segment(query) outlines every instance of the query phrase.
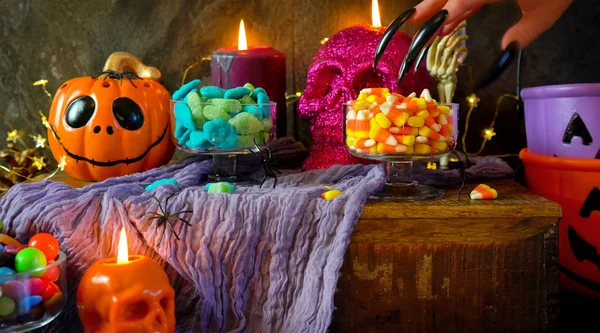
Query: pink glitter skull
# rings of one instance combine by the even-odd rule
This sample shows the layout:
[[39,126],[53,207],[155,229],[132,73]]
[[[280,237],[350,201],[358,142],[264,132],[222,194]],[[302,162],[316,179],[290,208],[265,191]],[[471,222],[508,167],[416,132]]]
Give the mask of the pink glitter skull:
[[399,89],[396,84],[398,72],[402,61],[411,43],[411,38],[404,33],[397,33],[387,47],[376,70],[372,67],[376,47],[385,29],[364,25],[349,28],[336,33],[317,52],[307,73],[307,87],[300,100],[298,111],[300,117],[309,120],[312,137],[312,144],[310,156],[304,163],[304,170],[327,168],[336,164],[344,164],[371,163],[366,160],[357,158],[349,154],[344,143],[342,104],[356,98],[361,89],[371,87],[387,87],[391,91],[407,95],[431,87],[431,78],[423,62],[417,73],[411,72],[405,76]]

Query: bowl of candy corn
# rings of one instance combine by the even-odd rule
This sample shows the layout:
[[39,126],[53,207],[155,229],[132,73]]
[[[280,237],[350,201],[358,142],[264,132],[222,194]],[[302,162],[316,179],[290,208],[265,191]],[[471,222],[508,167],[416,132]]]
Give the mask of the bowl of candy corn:
[[0,333],[28,332],[46,325],[58,316],[65,306],[67,298],[66,255],[60,250],[58,241],[52,235],[45,233],[38,233],[25,245],[4,234],[0,234]]
[[456,146],[458,123],[458,104],[443,104],[437,103],[426,88],[417,98],[416,92],[406,96],[389,92],[388,88],[368,88],[361,90],[358,98],[343,105],[345,142],[349,152],[353,155],[361,158],[387,162],[388,182],[384,191],[374,198],[412,200],[438,198],[443,195],[443,191],[419,184],[412,180],[412,163],[416,160],[448,155]]
[[249,83],[243,86],[230,89],[225,89],[215,86],[209,86],[199,87],[201,81],[195,80],[184,85],[173,94],[171,105],[171,118],[172,138],[177,148],[187,153],[212,155],[214,163],[214,174],[209,178],[220,181],[236,181],[235,156],[260,151],[273,137],[272,130],[273,126],[272,117],[276,109],[276,103],[270,101],[266,91],[259,87],[255,88]]

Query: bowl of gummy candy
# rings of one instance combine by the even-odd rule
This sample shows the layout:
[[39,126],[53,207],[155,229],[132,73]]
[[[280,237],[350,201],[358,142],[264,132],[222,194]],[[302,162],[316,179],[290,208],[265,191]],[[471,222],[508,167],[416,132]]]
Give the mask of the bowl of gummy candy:
[[172,137],[175,144],[181,151],[200,154],[243,153],[255,145],[265,145],[272,137],[272,116],[276,108],[276,103],[270,101],[266,91],[262,88],[253,86],[248,83],[241,87],[225,89],[215,86],[206,86],[199,88],[200,80],[193,80],[183,85],[173,94],[171,102],[171,119]]
[[26,332],[46,325],[59,315],[64,307],[67,297],[66,264],[66,254],[60,250],[58,241],[52,235],[45,233],[38,233],[31,238],[28,244],[22,244],[8,235],[0,234],[0,333],[9,332]]
[[399,94],[389,92],[388,88],[367,88],[362,89],[357,99],[344,104],[344,129],[346,145],[350,153],[358,157],[380,161],[413,160],[449,154],[456,145],[457,131],[458,105],[437,103],[426,88],[418,98],[415,92],[405,97]]

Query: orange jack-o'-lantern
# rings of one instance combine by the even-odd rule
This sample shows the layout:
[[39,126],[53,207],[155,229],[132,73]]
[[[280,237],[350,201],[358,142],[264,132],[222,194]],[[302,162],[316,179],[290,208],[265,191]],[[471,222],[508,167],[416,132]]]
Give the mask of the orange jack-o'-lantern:
[[76,299],[79,315],[86,333],[170,333],[175,331],[174,292],[165,273],[160,265],[145,256],[129,256],[129,261],[125,263],[117,263],[114,257],[96,262],[86,271],[81,280],[77,292]]
[[88,181],[99,181],[108,178],[140,172],[166,164],[173,155],[174,146],[168,136],[170,132],[169,112],[170,94],[159,82],[160,73],[156,68],[145,66],[136,56],[123,52],[112,53],[107,61],[102,74],[98,77],[82,77],[69,80],[59,88],[54,98],[48,119],[48,137],[51,150],[57,161],[66,156],[65,171],[73,177]]

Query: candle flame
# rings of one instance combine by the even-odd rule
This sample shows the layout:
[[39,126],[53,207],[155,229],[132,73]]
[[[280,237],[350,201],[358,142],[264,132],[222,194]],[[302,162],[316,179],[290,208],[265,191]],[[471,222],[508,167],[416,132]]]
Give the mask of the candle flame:
[[127,238],[126,233],[123,227],[120,233],[120,235],[118,245],[117,264],[123,263],[127,263],[129,261],[128,258],[128,249]]
[[381,27],[380,11],[379,10],[378,0],[372,0],[372,25],[375,27]]
[[238,50],[248,50],[247,43],[245,28],[243,18],[240,22],[239,34],[238,39]]

